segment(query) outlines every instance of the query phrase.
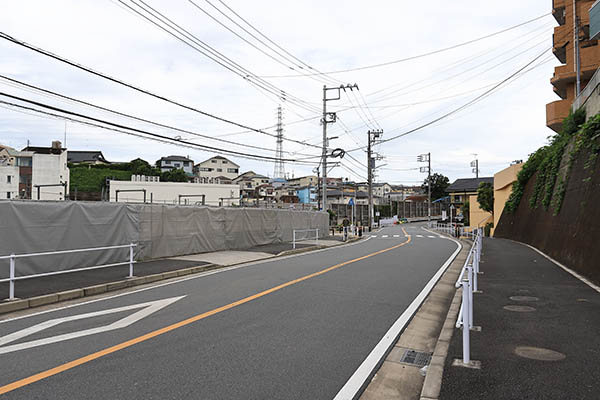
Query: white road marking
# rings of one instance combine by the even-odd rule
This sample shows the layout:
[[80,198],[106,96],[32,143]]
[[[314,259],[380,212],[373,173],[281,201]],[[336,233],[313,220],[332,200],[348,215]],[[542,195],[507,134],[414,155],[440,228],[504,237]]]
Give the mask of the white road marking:
[[48,320],[28,328],[23,329],[0,338],[0,346],[7,344],[55,326],[63,323],[85,319],[103,315],[112,314],[135,309],[143,308],[143,309],[125,317],[108,325],[54,336],[8,346],[0,347],[0,354],[3,354],[67,340],[95,334],[123,328],[128,326],[173,303],[181,299],[186,296],[180,296],[160,300],[93,312]]
[[371,237],[377,237],[377,235],[371,235]]
[[386,238],[389,236],[387,235],[382,235],[382,238]]
[[395,238],[397,238],[401,235],[396,234],[392,236]]
[[430,235],[427,236],[430,238],[436,238],[436,236]]
[[354,399],[385,355],[398,338],[403,329],[431,291],[437,282],[460,251],[462,247],[461,243],[452,239],[447,239],[452,241],[458,245],[457,249],[453,253],[440,268],[408,307],[387,332],[338,393],[333,400],[343,400]]
[[415,235],[416,237],[423,238],[423,235]]

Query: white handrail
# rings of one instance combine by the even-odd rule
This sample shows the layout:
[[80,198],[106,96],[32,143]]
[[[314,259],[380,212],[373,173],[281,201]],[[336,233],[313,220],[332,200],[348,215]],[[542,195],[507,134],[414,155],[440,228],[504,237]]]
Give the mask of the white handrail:
[[[134,259],[134,247],[137,247],[137,244],[131,243],[127,245],[106,246],[102,247],[80,249],[64,250],[47,252],[20,254],[13,254],[6,256],[0,256],[0,259],[10,259],[9,274],[9,278],[0,279],[0,283],[5,282],[9,282],[9,295],[8,300],[15,300],[15,288],[14,290],[15,281],[62,274],[110,267],[129,264],[129,273],[128,278],[133,277],[134,270],[132,265],[137,262]],[[129,248],[129,257],[128,261],[73,269],[35,274],[19,276],[16,276],[16,259],[21,258],[52,255],[84,252],[89,251],[95,251],[115,249]]]

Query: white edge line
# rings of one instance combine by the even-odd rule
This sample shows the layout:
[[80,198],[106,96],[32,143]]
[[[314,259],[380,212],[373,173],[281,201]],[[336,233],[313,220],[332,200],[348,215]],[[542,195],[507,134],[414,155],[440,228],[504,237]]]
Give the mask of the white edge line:
[[440,268],[408,307],[396,321],[357,369],[346,383],[332,400],[348,400],[355,399],[364,387],[374,370],[379,366],[381,361],[391,347],[395,343],[405,326],[410,320],[445,271],[462,249],[462,244],[454,239],[446,238],[458,244],[457,249],[453,253]]
[[[278,256],[274,255],[265,259],[253,261],[246,263],[221,268],[214,270],[188,276],[171,281],[122,293],[87,301],[32,313],[2,320],[0,320],[0,324],[44,314],[90,304],[97,302],[116,298],[166,286],[179,283],[190,280],[197,279],[216,274],[247,267],[274,261],[311,254],[363,243],[370,239],[370,237],[354,242],[336,246],[332,246],[322,249],[318,249],[311,251],[283,256]],[[28,311],[26,309],[21,311]]]
[[519,241],[508,239],[512,241],[528,247],[540,254],[544,257],[558,266],[573,276],[589,286],[593,289],[600,293],[600,287],[596,285],[590,281],[586,278],[574,271],[557,261],[552,258],[533,246]]

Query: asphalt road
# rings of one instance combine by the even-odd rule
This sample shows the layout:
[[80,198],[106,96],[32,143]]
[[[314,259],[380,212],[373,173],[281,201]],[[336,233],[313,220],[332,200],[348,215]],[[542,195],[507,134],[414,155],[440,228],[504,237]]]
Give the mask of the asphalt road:
[[[367,240],[343,246],[216,271],[116,296],[109,295],[101,300],[0,322],[0,398],[21,399],[302,399],[332,399],[344,385],[393,324],[456,249],[456,243],[425,231],[418,225],[404,225],[409,238],[399,226],[382,229]],[[161,300],[165,302],[126,309],[120,308]],[[96,313],[80,319],[76,315]],[[128,325],[129,319],[142,318]]]

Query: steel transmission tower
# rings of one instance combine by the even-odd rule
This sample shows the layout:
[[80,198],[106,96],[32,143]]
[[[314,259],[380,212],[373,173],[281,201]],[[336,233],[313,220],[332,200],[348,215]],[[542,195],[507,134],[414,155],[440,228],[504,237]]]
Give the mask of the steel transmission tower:
[[276,151],[276,158],[274,170],[274,178],[285,178],[285,172],[283,158],[283,124],[282,109],[280,105],[277,110],[277,127],[276,131],[277,133],[276,144],[277,142]]

